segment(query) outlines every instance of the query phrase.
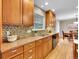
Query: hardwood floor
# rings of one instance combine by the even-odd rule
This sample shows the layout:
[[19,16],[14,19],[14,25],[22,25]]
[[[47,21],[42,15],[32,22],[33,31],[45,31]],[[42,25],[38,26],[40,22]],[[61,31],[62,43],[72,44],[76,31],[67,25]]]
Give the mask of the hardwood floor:
[[58,40],[61,41],[57,44],[56,48],[44,59],[73,59],[73,43],[68,41],[67,39],[63,40],[63,39]]

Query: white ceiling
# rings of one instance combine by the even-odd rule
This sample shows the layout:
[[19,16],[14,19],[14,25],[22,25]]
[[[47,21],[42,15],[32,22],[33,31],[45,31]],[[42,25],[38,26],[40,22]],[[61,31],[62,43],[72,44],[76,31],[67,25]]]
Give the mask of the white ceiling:
[[[68,18],[66,17],[70,18],[75,16],[73,15],[77,13],[77,8],[76,8],[78,5],[78,0],[39,0],[35,0],[35,5],[39,6],[39,7],[46,11],[46,10],[50,9],[52,9],[50,10],[55,9],[55,11],[57,19],[63,19]],[[46,7],[45,2],[47,1],[48,3],[48,5]],[[45,7],[41,7],[43,5]],[[64,17],[65,17],[66,18],[64,18]]]

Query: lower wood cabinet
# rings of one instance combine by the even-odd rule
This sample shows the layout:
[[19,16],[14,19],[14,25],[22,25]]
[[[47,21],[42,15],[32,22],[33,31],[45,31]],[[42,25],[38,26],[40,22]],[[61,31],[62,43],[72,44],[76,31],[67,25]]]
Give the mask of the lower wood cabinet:
[[32,48],[26,51],[24,51],[24,59],[35,59],[35,47]]
[[52,37],[49,37],[48,46],[48,50],[49,48],[48,52],[52,52],[51,51],[53,48],[53,42]]
[[43,57],[45,58],[49,53],[52,49],[52,36],[50,36],[43,39],[44,42],[43,43]]
[[18,55],[14,57],[10,58],[11,59],[23,59],[23,54],[19,54],[21,55]]
[[48,36],[50,37],[46,37],[35,41],[24,45],[16,48],[13,48],[3,53],[2,54],[2,58],[0,56],[0,59],[43,59],[47,56],[52,49],[52,36]]
[[35,59],[35,41],[24,45],[24,59]]
[[36,42],[36,52],[35,50],[36,54],[36,59],[43,59],[43,43],[42,39],[37,41]]
[[48,42],[44,42],[43,45],[43,57],[46,57],[48,53],[49,48],[48,47]]
[[36,59],[43,59],[43,54],[42,45],[40,45],[36,47]]
[[19,59],[20,56],[19,55],[23,53],[23,46],[19,46],[21,47],[11,49],[3,53],[2,54],[2,59],[10,59],[14,58],[18,56]]
[[44,59],[49,53],[52,49],[52,36],[50,36],[45,38],[44,38],[40,40],[36,41],[36,59]]

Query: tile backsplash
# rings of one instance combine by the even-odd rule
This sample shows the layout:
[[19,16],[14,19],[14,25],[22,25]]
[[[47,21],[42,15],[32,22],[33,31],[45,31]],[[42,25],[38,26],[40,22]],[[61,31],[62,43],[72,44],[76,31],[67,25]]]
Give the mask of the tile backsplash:
[[[15,26],[7,25],[3,25],[3,39],[8,39],[7,38],[7,31],[11,33],[8,34],[13,35],[18,35],[19,39],[24,38],[30,37],[31,36],[35,36],[36,34],[39,35],[43,35],[47,33],[48,33],[47,29],[39,31],[33,31],[32,32],[33,26],[28,27],[26,26]],[[53,27],[51,30],[53,31]],[[5,41],[6,40],[4,40],[4,41]]]
[[[7,37],[7,31],[11,32],[10,33],[10,35],[15,35],[22,36],[26,35],[24,36],[28,36],[32,35],[32,30],[33,26],[29,27],[25,26],[12,26],[6,25],[4,26],[3,27],[3,37]],[[29,31],[31,32],[28,32]]]

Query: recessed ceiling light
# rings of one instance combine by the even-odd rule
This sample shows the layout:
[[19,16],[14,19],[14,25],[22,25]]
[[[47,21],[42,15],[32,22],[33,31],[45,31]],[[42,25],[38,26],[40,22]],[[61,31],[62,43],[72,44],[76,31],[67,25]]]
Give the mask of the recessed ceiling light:
[[52,11],[55,11],[55,9],[52,9]]
[[76,8],[78,9],[78,5]]
[[45,5],[48,5],[48,2],[46,2]]
[[41,7],[43,8],[45,6],[42,5]]
[[79,22],[72,22],[75,24],[79,24]]

